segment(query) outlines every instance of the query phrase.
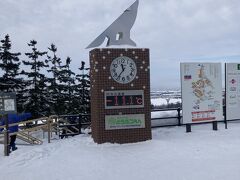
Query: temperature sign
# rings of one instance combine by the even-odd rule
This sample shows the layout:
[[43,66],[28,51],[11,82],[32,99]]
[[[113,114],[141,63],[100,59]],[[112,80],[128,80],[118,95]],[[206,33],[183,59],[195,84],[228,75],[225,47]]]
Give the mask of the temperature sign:
[[128,108],[143,108],[144,106],[144,91],[142,90],[123,90],[121,91],[105,91],[105,109],[111,109]]

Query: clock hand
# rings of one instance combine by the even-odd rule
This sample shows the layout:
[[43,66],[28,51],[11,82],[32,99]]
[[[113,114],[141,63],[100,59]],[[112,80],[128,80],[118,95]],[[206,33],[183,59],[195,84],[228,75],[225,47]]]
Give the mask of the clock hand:
[[121,74],[123,73],[125,69],[123,65],[124,64],[121,64],[122,70],[120,74],[118,75],[117,79],[120,78]]
[[124,66],[122,65],[124,64],[121,64],[122,70],[123,72],[125,70]]
[[120,78],[120,77],[124,70],[123,69],[119,75],[118,75],[117,79]]

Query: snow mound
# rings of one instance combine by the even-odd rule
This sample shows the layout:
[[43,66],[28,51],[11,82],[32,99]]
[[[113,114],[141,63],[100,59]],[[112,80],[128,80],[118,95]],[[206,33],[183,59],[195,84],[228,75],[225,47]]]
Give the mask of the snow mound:
[[[151,98],[151,104],[155,106],[167,105],[168,103],[167,104],[167,99],[165,98]],[[172,98],[170,99],[169,100],[169,104],[172,104],[170,103],[174,104],[179,103],[177,102],[181,103],[181,99],[178,99]]]

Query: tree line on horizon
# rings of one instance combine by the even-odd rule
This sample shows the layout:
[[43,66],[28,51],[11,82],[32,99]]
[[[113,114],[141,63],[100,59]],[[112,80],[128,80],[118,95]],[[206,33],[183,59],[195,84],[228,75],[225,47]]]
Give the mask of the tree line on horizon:
[[37,40],[31,40],[28,44],[29,52],[24,53],[26,57],[25,59],[20,59],[21,52],[11,52],[12,44],[9,35],[6,35],[0,42],[0,92],[15,92],[17,99],[17,113],[30,112],[34,118],[56,114],[56,115],[71,114],[81,114],[79,113],[87,114],[90,110],[90,99],[89,92],[90,88],[89,73],[89,68],[85,68],[85,62],[81,61],[78,74],[74,73],[70,68],[71,60],[70,56],[63,60],[57,55],[57,49],[56,45],[52,44],[47,49],[47,51],[41,51],[37,49]]

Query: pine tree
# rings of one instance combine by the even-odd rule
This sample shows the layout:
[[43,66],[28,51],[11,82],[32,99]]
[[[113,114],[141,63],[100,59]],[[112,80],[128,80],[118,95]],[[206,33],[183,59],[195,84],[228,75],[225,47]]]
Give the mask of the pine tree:
[[19,65],[20,67],[19,56],[22,54],[20,53],[12,53],[11,50],[11,42],[8,34],[7,36],[6,34],[5,39],[1,40],[2,45],[1,43],[0,60],[0,67],[2,71],[2,75],[0,78],[0,91],[7,92],[15,92],[19,89],[21,88],[21,84],[22,80],[21,78],[18,78],[19,72]]
[[35,117],[36,118],[40,116],[47,115],[49,112],[49,103],[47,97],[47,79],[43,72],[43,68],[48,67],[47,62],[43,60],[39,60],[40,57],[42,57],[48,53],[39,51],[36,47],[37,43],[37,41],[33,40],[32,39],[28,45],[28,46],[32,48],[31,52],[24,54],[31,60],[27,61],[23,61],[23,65],[30,67],[30,71],[28,72],[24,71],[21,73],[28,77],[27,84],[26,88],[24,92],[25,101],[24,106],[25,111],[31,112],[34,118]]
[[78,98],[74,98],[77,100],[77,103],[75,103],[78,107],[75,106],[74,108],[78,110],[78,113],[83,114],[89,114],[90,112],[90,83],[88,71],[90,69],[85,67],[85,62],[83,61],[81,62],[81,66],[79,69],[81,72],[82,70],[81,74],[76,75],[76,79],[78,82],[78,84],[76,86],[76,97]]
[[58,79],[59,83],[58,88],[59,86],[59,91],[61,95],[61,103],[64,109],[63,109],[62,113],[67,114],[72,114],[73,112],[71,106],[73,102],[74,97],[73,94],[74,90],[74,86],[75,82],[74,81],[74,77],[72,77],[76,74],[70,70],[71,57],[67,57],[65,64],[66,65],[60,66],[60,68],[58,74]]
[[1,40],[0,51],[0,70],[1,68],[0,77],[0,91],[5,92],[15,92],[17,96],[17,108],[18,112],[22,112],[21,98],[22,96],[21,91],[22,87],[23,89],[24,83],[23,79],[19,77],[20,61],[19,57],[22,53],[12,53],[11,50],[12,45],[9,36],[7,34],[3,40]]
[[52,73],[52,77],[48,79],[49,84],[50,84],[48,88],[49,90],[49,96],[51,111],[50,109],[51,114],[62,114],[60,106],[63,106],[60,104],[62,99],[61,95],[60,88],[57,82],[59,74],[60,65],[61,63],[61,59],[56,55],[57,51],[57,47],[53,44],[51,44],[51,46],[47,49],[52,53],[52,57],[48,55],[48,62],[51,62],[51,68],[47,71]]

